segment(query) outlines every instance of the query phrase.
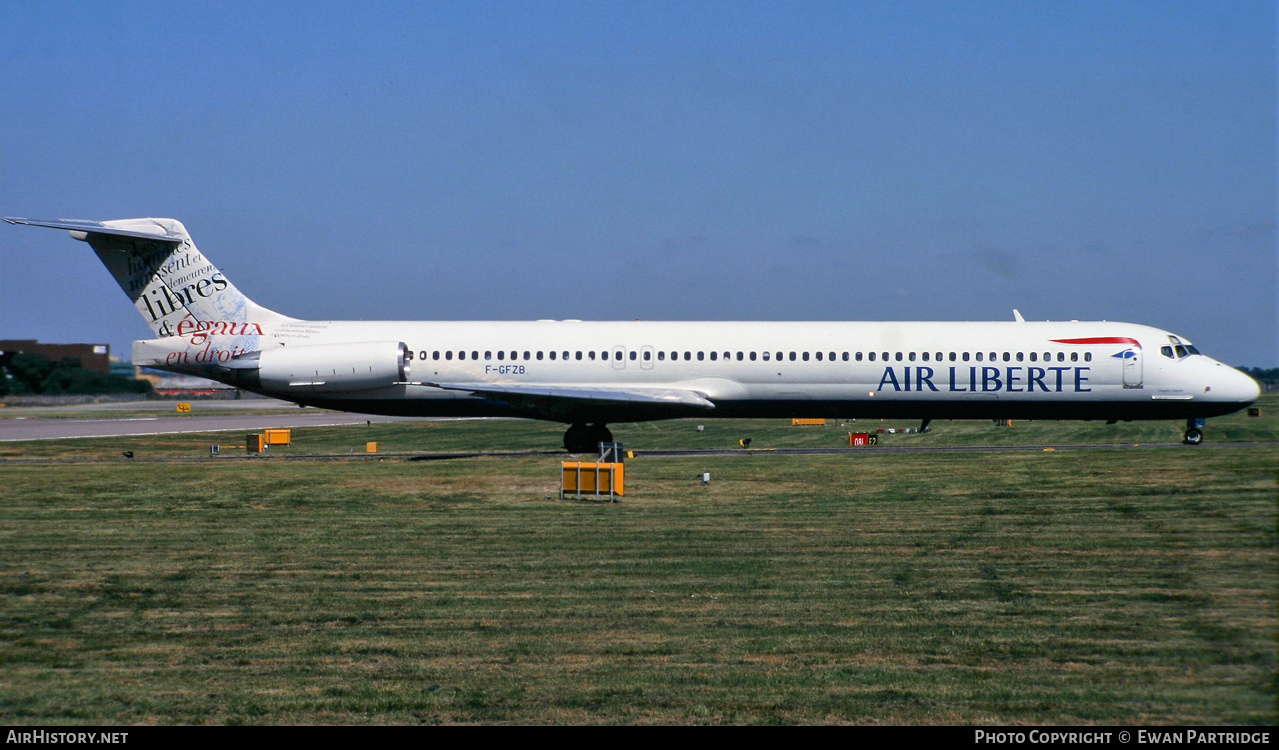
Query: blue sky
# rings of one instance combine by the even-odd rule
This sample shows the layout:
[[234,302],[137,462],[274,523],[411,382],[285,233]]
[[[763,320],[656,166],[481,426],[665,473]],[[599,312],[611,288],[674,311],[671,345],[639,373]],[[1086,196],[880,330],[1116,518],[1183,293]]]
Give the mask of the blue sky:
[[[1233,365],[1279,366],[1279,318],[1276,241],[1276,11],[1274,2],[745,2],[111,3],[0,2],[0,214],[44,218],[172,217],[183,221],[201,249],[258,303],[295,317],[338,319],[583,319],[1004,320],[1018,307],[1028,319],[1124,319],[1174,330]],[[54,231],[0,226],[0,338],[108,342],[118,355],[149,331],[86,247]]]

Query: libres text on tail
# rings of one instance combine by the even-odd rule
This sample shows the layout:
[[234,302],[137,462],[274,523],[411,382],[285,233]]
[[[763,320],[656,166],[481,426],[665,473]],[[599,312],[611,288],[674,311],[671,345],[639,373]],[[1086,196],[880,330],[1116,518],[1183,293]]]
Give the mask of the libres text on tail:
[[73,237],[89,244],[146,321],[157,338],[184,335],[187,331],[240,327],[250,324],[260,327],[290,321],[287,317],[261,307],[246,297],[198,250],[180,221],[163,218],[126,219],[101,222],[85,220],[4,218],[6,222],[68,230]]

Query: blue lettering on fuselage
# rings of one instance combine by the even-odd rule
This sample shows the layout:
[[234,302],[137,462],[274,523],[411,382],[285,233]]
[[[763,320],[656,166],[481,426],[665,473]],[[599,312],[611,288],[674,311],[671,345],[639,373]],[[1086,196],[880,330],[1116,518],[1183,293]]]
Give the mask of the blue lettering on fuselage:
[[982,386],[981,390],[984,392],[995,392],[1001,390],[1002,382],[999,376],[1001,371],[996,367],[982,367]]
[[908,392],[912,390],[912,377],[915,391],[923,391],[925,387],[935,392],[939,390],[931,381],[935,371],[930,367],[903,367],[903,378],[899,381],[892,367],[887,367],[878,387],[880,391],[884,390],[886,384],[891,384],[893,391],[904,391]]
[[[1003,392],[1007,393],[1064,392],[1073,384],[1073,393],[1092,392],[1088,375],[1090,367],[1009,367],[1003,368],[987,366],[980,368],[980,376],[977,367],[958,367],[950,366],[948,376],[949,392]],[[940,390],[931,382],[935,374],[933,367],[886,367],[877,388],[881,391],[888,389],[899,392],[922,391],[926,388],[935,392]],[[1073,378],[1065,375],[1073,372]]]

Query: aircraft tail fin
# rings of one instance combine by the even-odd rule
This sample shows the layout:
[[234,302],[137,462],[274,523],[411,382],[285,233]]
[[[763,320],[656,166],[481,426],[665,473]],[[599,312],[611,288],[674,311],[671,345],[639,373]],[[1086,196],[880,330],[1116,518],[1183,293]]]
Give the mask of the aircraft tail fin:
[[259,327],[287,322],[292,319],[259,306],[243,295],[195,246],[182,223],[173,219],[155,218],[126,219],[103,222],[65,219],[45,220],[0,217],[8,223],[68,230],[73,238],[87,242],[134,304],[156,336],[162,338],[181,334],[186,330],[206,330],[219,324],[253,324]]

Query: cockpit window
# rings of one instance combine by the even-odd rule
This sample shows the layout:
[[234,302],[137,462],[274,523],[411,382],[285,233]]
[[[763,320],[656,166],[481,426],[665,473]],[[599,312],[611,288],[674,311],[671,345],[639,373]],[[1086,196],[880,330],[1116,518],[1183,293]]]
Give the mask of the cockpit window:
[[1200,353],[1194,346],[1187,344],[1184,345],[1179,343],[1174,346],[1164,346],[1160,348],[1160,352],[1163,356],[1174,359],[1183,358]]

